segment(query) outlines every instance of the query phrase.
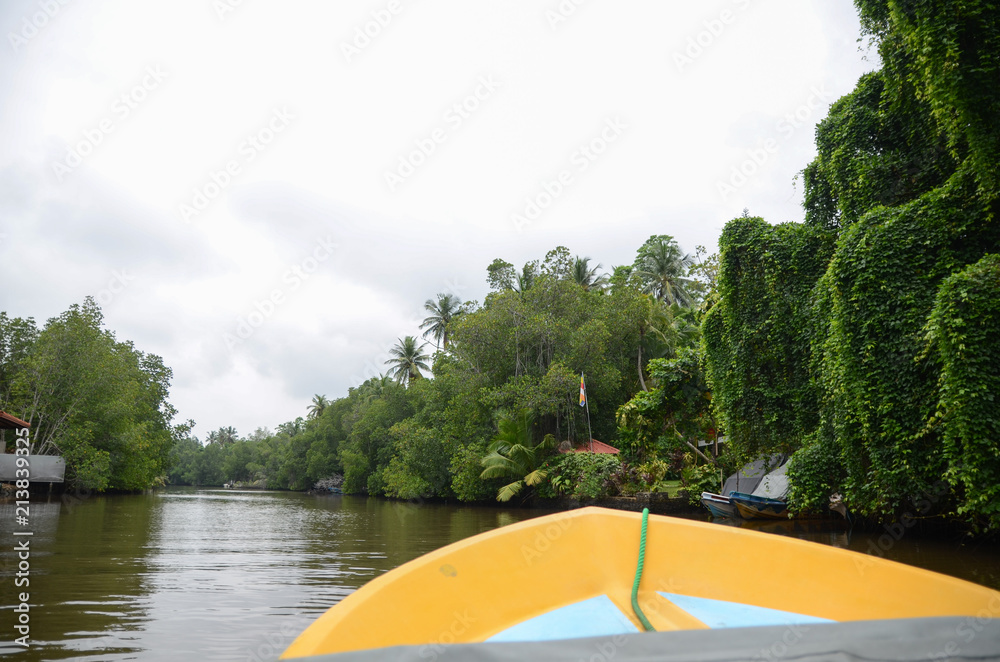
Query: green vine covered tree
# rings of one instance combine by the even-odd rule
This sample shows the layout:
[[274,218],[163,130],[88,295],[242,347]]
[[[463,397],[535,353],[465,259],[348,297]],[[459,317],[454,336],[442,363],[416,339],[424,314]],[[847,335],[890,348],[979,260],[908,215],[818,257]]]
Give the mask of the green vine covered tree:
[[878,48],[884,68],[861,78],[855,90],[835,103],[816,131],[818,157],[804,170],[806,219],[803,225],[769,227],[760,220],[737,219],[728,225],[720,241],[719,303],[708,313],[703,331],[715,401],[733,446],[748,456],[760,451],[797,450],[789,470],[792,504],[799,509],[822,508],[830,492],[841,491],[852,510],[880,519],[911,511],[933,493],[933,514],[957,513],[973,524],[995,527],[996,452],[992,448],[999,403],[989,398],[995,373],[983,370],[978,358],[995,356],[994,312],[986,302],[1000,299],[1000,283],[988,255],[1000,249],[998,190],[1000,159],[1000,14],[992,2],[857,0],[863,27]]

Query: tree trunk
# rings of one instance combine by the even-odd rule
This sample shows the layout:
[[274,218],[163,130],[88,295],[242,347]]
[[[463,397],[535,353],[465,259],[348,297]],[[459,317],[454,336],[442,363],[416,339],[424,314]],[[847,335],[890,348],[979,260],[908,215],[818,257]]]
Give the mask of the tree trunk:
[[637,362],[637,366],[640,384],[643,391],[649,391],[644,380],[642,365],[642,351],[640,343],[638,354]]
[[688,440],[683,440],[685,444],[691,448],[695,453],[704,459],[711,464],[715,465],[716,463],[715,459],[710,457],[706,455]]

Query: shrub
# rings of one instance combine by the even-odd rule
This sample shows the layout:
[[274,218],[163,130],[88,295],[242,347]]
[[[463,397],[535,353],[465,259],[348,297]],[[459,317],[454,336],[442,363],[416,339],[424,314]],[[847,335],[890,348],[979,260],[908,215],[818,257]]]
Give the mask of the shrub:
[[567,453],[548,462],[549,472],[548,484],[552,487],[554,494],[561,494],[575,498],[592,499],[609,496],[610,476],[621,467],[621,462],[617,455],[589,453]]
[[693,505],[699,506],[702,492],[717,492],[720,487],[719,469],[713,465],[697,465],[691,464],[683,469],[681,473],[682,488],[686,491],[689,502]]

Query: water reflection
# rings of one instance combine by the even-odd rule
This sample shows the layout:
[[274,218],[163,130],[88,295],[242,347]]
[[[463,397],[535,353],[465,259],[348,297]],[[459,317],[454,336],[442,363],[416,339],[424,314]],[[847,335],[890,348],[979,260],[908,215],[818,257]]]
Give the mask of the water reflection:
[[[313,496],[284,492],[236,491],[184,488],[138,496],[95,497],[81,501],[32,503],[31,650],[17,654],[22,660],[172,660],[180,658],[272,662],[296,635],[325,610],[369,580],[420,555],[475,534],[547,513],[542,511],[395,502],[347,496]],[[946,541],[933,543],[906,535],[880,551],[879,536],[848,531],[839,522],[731,522],[736,525],[866,552],[874,545],[881,555],[1000,588],[1000,558],[995,547],[962,547]],[[3,527],[5,630],[9,632],[10,597],[14,571],[10,527]],[[0,504],[0,521],[13,521],[13,504]]]
[[[30,529],[34,532],[30,544],[31,647],[17,656],[24,660],[55,660],[99,654],[106,659],[135,654],[144,650],[137,642],[137,633],[148,619],[146,550],[151,524],[151,497],[132,496],[66,500],[65,505],[54,498],[45,503],[30,503]],[[6,550],[13,549],[13,536],[5,526],[4,561],[10,558]],[[13,584],[5,565],[5,589]],[[0,517],[8,518],[5,505],[0,507]]]
[[773,521],[721,518],[712,521],[723,526],[733,526],[802,539],[868,554],[946,574],[994,588],[1000,589],[1000,547],[995,543],[979,541],[974,542],[958,538],[952,540],[922,536],[900,525],[889,525],[875,532],[852,529],[844,519],[833,519]]
[[713,520],[720,525],[731,526],[821,543],[840,548],[849,548],[851,543],[846,522],[831,520],[750,520],[727,518]]

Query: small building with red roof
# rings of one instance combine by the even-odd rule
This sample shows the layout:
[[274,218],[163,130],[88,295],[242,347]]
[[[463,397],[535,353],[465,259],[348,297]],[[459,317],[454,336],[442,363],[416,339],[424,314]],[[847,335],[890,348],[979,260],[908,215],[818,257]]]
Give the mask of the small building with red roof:
[[3,411],[0,411],[0,429],[16,429],[29,428],[30,424],[18,418]]
[[592,452],[598,454],[620,454],[619,449],[595,439],[591,439],[589,443],[586,441],[581,442],[574,446],[568,440],[561,443],[558,450],[561,453],[577,452],[575,453],[586,452]]

